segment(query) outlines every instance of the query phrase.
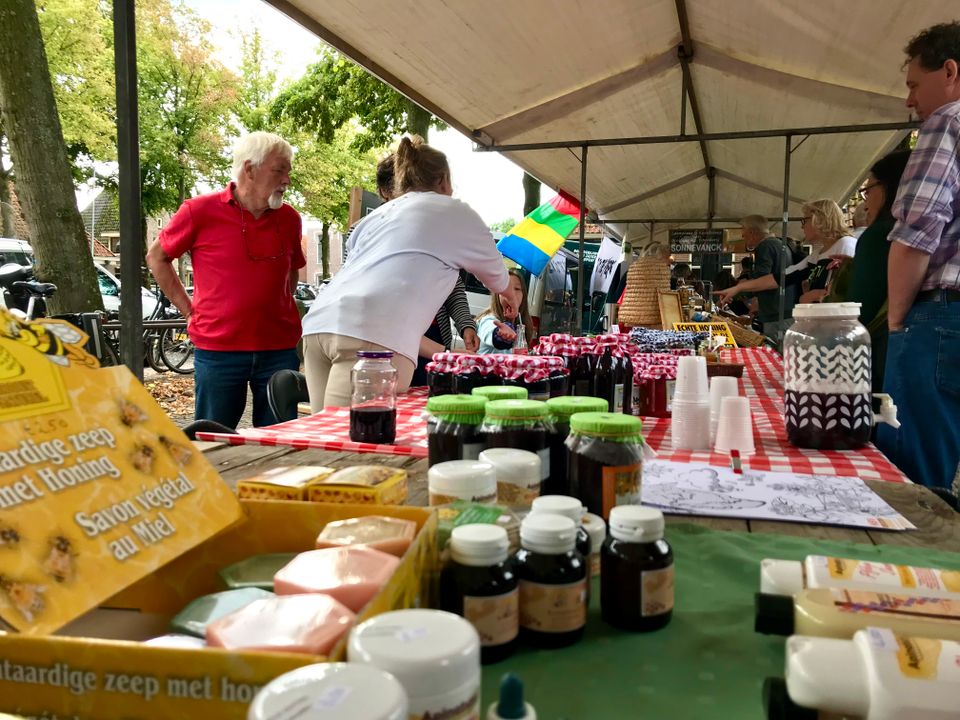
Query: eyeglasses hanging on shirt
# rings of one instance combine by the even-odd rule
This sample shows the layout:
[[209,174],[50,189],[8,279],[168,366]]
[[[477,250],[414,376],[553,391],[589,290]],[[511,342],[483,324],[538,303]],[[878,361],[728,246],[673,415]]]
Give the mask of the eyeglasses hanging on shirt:
[[262,261],[275,260],[285,256],[284,245],[280,231],[279,219],[277,213],[271,213],[273,217],[272,230],[258,231],[256,223],[248,227],[245,221],[245,212],[241,206],[240,210],[241,226],[241,232],[248,258],[253,261]]

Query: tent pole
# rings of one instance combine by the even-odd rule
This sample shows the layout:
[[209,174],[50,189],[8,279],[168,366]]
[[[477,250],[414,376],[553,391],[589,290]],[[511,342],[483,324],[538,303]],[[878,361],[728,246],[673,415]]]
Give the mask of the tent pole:
[[[783,200],[782,214],[781,237],[785,247],[788,227],[789,213],[789,191],[792,136],[787,135],[785,140]],[[778,318],[780,323],[784,321],[785,307],[785,266],[781,264],[779,284],[779,309]],[[777,340],[782,351],[783,331],[781,325]]]
[[141,275],[142,255],[140,173],[137,84],[135,0],[114,0],[113,4],[119,180],[121,304],[120,308],[121,334],[121,360],[139,380],[143,381],[143,363]]
[[577,310],[578,335],[583,333],[583,307],[584,285],[584,253],[585,231],[586,197],[587,167],[587,159],[588,149],[585,144],[581,149],[581,180],[579,201],[580,205],[579,230],[578,265]]

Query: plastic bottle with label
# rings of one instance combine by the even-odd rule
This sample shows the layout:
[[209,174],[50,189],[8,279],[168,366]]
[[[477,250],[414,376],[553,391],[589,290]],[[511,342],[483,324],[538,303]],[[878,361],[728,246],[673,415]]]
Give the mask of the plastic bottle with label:
[[817,717],[816,710],[838,717],[855,717],[867,720],[945,720],[960,717],[960,643],[925,638],[898,636],[888,629],[871,628],[857,631],[852,640],[842,640],[797,636],[789,638],[786,645],[786,683],[768,684],[775,690],[766,692],[768,709],[776,706],[778,717],[801,718]]
[[586,561],[576,549],[576,525],[570,518],[546,513],[531,513],[521,524],[521,548],[515,556],[515,567],[519,582],[521,635],[529,644],[543,648],[555,648],[566,647],[579,641],[583,634],[587,617],[587,574]]
[[862,560],[812,555],[801,561],[765,559],[761,562],[761,592],[776,595],[792,595],[806,588],[832,588],[948,598],[960,600],[960,571],[897,565],[871,560]]
[[610,513],[607,538],[601,550],[601,607],[603,620],[617,628],[633,631],[653,631],[665,626],[671,621],[674,602],[674,566],[672,549],[664,538],[664,519],[661,511],[637,505],[621,505],[613,508]]
[[576,534],[575,547],[583,556],[586,561],[592,552],[591,536],[583,526],[583,519],[586,514],[586,510],[580,501],[574,497],[562,495],[542,495],[533,501],[531,508],[531,513],[544,513],[561,515],[572,520],[576,526]]
[[757,593],[756,598],[755,628],[757,632],[784,635],[795,634],[850,639],[856,631],[872,626],[888,628],[899,634],[960,641],[960,601],[947,598],[924,597],[878,592],[824,588],[814,588],[800,591],[792,597]]
[[518,582],[511,565],[507,563],[509,542],[506,529],[490,524],[469,524],[456,527],[452,531],[449,544],[450,562],[442,571],[440,589],[441,609],[457,614],[470,621],[479,634],[481,646],[481,662],[486,664],[500,661],[513,653],[516,647],[519,628],[519,601]]

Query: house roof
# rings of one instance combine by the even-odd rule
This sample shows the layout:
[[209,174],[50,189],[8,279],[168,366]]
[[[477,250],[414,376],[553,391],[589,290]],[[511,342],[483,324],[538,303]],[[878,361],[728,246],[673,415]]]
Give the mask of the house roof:
[[[910,118],[904,103],[903,48],[909,38],[924,27],[953,19],[950,4],[885,0],[805,0],[804,4],[739,0],[568,0],[564,2],[492,0],[483,3],[407,0],[267,0],[339,50],[481,144],[494,147],[560,141],[597,143],[587,151],[587,203],[603,220],[740,217],[752,213],[781,217],[787,139],[775,136],[738,139],[716,134],[874,124],[905,124]],[[850,197],[871,164],[901,142],[907,130],[899,129],[838,134],[796,133],[790,140],[790,216],[797,216],[804,200],[826,197],[842,202]],[[504,154],[548,185],[579,195],[581,166],[579,146],[531,150],[508,149]],[[662,139],[655,144],[603,145],[605,139]],[[682,131],[707,135],[703,141],[665,142]],[[694,90],[682,104],[684,86]],[[639,236],[650,229],[634,226]]]
[[101,190],[86,207],[81,210],[81,216],[88,236],[98,237],[106,232],[119,231],[120,227],[119,218],[119,203],[116,194],[111,191]]

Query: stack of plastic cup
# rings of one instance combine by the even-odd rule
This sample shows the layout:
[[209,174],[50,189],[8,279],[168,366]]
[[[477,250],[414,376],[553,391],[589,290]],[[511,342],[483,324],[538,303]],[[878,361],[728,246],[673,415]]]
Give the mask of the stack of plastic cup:
[[710,442],[712,446],[715,442],[719,418],[721,399],[726,397],[739,395],[738,378],[727,376],[719,376],[710,379]]
[[725,397],[721,400],[718,427],[715,448],[715,452],[726,454],[734,450],[739,450],[741,456],[753,454],[755,450],[751,412],[748,397]]
[[672,446],[673,450],[708,450],[710,446],[710,405],[706,364],[706,359],[701,356],[685,356],[678,358],[676,382],[671,411],[672,419],[671,426]]

